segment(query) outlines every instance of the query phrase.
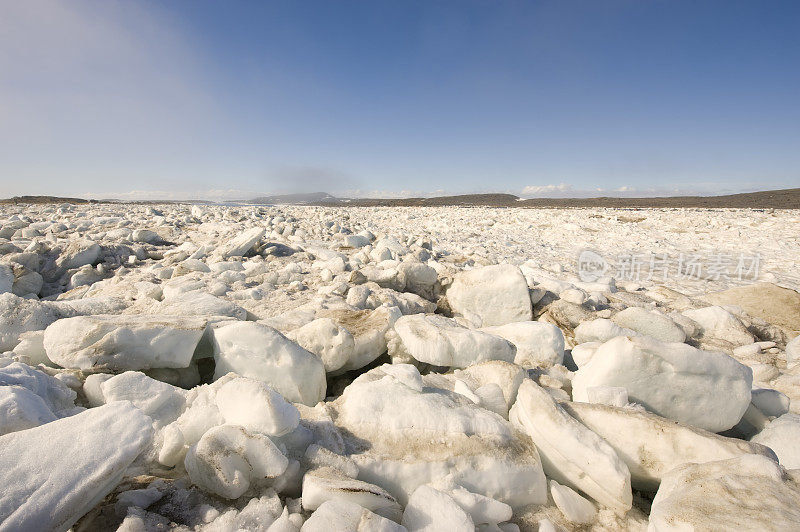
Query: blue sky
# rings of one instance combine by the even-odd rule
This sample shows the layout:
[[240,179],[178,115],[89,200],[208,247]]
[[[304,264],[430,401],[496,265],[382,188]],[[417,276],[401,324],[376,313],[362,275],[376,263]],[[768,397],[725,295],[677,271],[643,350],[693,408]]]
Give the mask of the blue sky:
[[134,198],[240,198],[262,193],[322,190],[341,195],[384,196],[501,191],[531,196],[636,195],[727,192],[800,186],[800,2],[643,0],[541,1],[289,1],[273,2],[0,0],[0,195],[41,194]]

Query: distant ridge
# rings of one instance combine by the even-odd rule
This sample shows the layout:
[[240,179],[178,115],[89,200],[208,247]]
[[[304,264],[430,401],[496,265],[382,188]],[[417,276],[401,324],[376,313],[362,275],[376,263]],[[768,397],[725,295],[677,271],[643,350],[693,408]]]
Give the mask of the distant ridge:
[[90,200],[78,198],[59,197],[49,196],[17,196],[0,200],[0,204],[40,204],[63,203],[81,204],[94,203],[99,203],[99,201],[92,199]]
[[[339,198],[324,192],[289,194],[265,196],[225,204],[276,204],[334,206],[466,206],[546,208],[744,208],[767,209],[800,209],[800,188],[775,190],[713,196],[682,196],[631,198],[609,197],[583,198],[537,198],[523,199],[515,195],[495,193],[458,195],[423,198],[419,197],[393,199],[389,198]],[[166,203],[215,203],[201,200],[172,201],[164,200],[140,200],[136,201],[102,200],[45,196],[17,196],[0,200],[0,204],[25,204],[70,203],[78,204],[114,202],[147,204]]]
[[298,205],[307,204],[316,204],[335,203],[343,201],[325,192],[317,192],[313,193],[301,193],[278,195],[259,197],[248,201],[249,203],[266,204],[294,204]]
[[537,198],[523,199],[513,194],[477,194],[446,196],[426,198],[361,198],[349,199],[337,198],[325,193],[325,201],[306,201],[302,204],[330,206],[334,205],[347,206],[481,206],[504,207],[557,208],[701,208],[725,208],[800,209],[800,188],[711,196],[682,196],[631,198],[621,197],[569,198]]

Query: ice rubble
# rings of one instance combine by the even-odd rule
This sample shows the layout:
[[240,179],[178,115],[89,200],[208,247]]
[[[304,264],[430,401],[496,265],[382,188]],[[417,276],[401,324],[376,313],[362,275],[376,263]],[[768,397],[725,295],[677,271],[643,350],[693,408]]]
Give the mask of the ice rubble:
[[[660,530],[681,524],[697,528],[781,528],[797,522],[797,410],[800,400],[799,295],[785,257],[799,254],[793,213],[692,211],[714,235],[687,228],[674,211],[644,210],[639,222],[621,222],[621,211],[279,207],[270,206],[94,205],[5,206],[0,214],[0,443],[3,453],[0,529],[224,530],[327,531],[630,529]],[[573,270],[579,244],[611,258],[633,239],[642,249],[664,243],[686,252],[747,239],[761,243],[765,282],[734,287],[727,280],[639,279],[609,275],[587,283]],[[779,247],[763,235],[786,237]]]

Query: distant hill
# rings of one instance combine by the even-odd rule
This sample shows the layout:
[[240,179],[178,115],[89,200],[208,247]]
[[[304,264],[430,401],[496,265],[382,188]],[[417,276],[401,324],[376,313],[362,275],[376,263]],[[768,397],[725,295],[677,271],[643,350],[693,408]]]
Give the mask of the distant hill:
[[295,204],[299,205],[308,204],[315,204],[338,203],[343,201],[325,192],[316,192],[314,193],[301,193],[278,195],[259,197],[248,201],[248,203],[267,204]]
[[[324,192],[288,194],[265,196],[235,203],[311,205],[324,206],[485,206],[489,207],[578,208],[717,208],[800,209],[800,188],[786,189],[714,196],[683,196],[630,198],[608,197],[584,198],[537,198],[523,199],[515,195],[495,193],[445,196],[425,198],[421,197],[401,198],[339,198]],[[0,200],[0,204],[22,204],[71,203],[78,204],[115,202],[119,200],[101,200],[47,196],[18,196]],[[208,203],[200,200],[178,201],[141,200],[129,202],[146,204],[159,203]]]
[[327,200],[323,202],[308,202],[307,204],[325,205],[370,206],[484,206],[507,207],[556,208],[596,208],[600,207],[617,208],[755,208],[800,209],[800,188],[714,196],[682,196],[631,198],[607,197],[585,198],[537,198],[523,199],[511,194],[477,194],[421,198],[381,199],[364,198]]
[[17,196],[0,200],[0,204],[34,204],[69,203],[76,204],[99,203],[99,200],[90,200],[78,198],[59,197],[49,196]]

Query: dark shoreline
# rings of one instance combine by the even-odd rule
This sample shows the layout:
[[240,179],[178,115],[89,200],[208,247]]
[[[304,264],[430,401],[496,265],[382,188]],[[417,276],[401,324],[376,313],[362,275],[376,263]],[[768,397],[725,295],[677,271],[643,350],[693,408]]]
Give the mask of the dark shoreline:
[[[403,206],[414,207],[437,206],[469,206],[535,208],[702,208],[710,209],[725,208],[764,209],[800,209],[800,188],[714,196],[682,196],[631,198],[609,197],[585,198],[542,198],[522,199],[512,194],[472,194],[426,198],[376,199],[363,198],[349,199],[337,198],[325,194],[325,199],[320,199],[318,194],[261,197],[257,199],[238,202],[226,202],[226,204],[284,204],[338,207],[356,207]],[[120,201],[56,197],[52,196],[19,196],[0,200],[0,204],[49,204],[62,203],[85,204],[116,203]],[[121,203],[155,204],[160,203],[214,203],[194,200],[181,201],[153,200],[140,200]]]

